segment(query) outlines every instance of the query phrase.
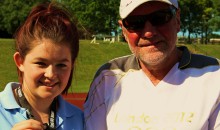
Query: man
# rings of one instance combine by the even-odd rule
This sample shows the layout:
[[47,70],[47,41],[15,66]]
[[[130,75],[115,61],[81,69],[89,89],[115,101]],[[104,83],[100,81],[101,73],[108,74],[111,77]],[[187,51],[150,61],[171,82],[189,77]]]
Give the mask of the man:
[[91,85],[87,99],[84,106],[86,129],[89,130],[214,130],[220,130],[220,116],[219,112],[220,106],[220,71],[219,60],[201,55],[191,54],[186,47],[176,47],[177,34],[180,30],[180,11],[177,0],[121,0],[120,7],[120,17],[123,19],[119,21],[123,33],[132,53],[132,55],[122,57],[114,59],[103,65],[97,72]]

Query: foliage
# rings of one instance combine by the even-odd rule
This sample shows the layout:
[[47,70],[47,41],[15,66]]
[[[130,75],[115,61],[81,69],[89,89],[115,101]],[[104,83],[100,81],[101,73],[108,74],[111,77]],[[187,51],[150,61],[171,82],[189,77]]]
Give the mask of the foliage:
[[[119,13],[119,4],[120,0],[54,0],[62,3],[68,7],[72,12],[74,14],[80,35],[80,39],[90,39],[92,35],[97,34],[111,35],[112,31],[117,35],[119,32],[120,27],[118,25]],[[183,37],[188,37],[188,42],[192,44],[192,34],[196,37],[201,37],[202,43],[207,43],[209,38],[210,38],[214,35],[210,34],[214,31],[220,31],[220,0],[179,0],[179,5],[181,9],[181,32],[183,32]],[[31,8],[37,3],[42,2],[49,1],[51,0],[34,0],[36,1],[28,0],[0,0],[0,20],[0,37],[4,35],[4,33],[8,33],[12,35],[15,31],[18,26],[21,25]]]
[[219,0],[180,0],[179,3],[181,10],[181,23],[182,25],[181,30],[183,33],[184,35],[188,30],[188,42],[191,43],[191,34],[197,35],[195,36],[197,37],[201,37],[203,44],[205,41],[206,45],[208,43],[208,39],[212,36],[212,32],[215,31],[219,31],[220,27],[220,12],[219,14],[220,7],[219,9],[220,4]]
[[34,2],[30,0],[1,0],[0,9],[1,9],[0,12],[0,31],[2,31],[6,32],[10,34],[13,34],[20,24],[21,25],[24,21],[24,20],[27,16],[30,11],[32,6],[33,6],[37,3],[45,1],[46,0],[39,0]]
[[118,14],[119,0],[73,0],[63,0],[62,2],[66,5],[68,5],[73,11],[76,16],[77,16],[78,20],[79,29],[82,30],[84,30],[85,33],[89,33],[90,35],[95,34],[109,34],[109,36],[111,32],[115,32],[117,33],[118,24],[117,23],[118,18],[119,20]]
[[210,20],[210,24],[209,24],[211,28],[215,31],[220,31],[220,0],[213,0],[213,3],[214,7],[212,19]]

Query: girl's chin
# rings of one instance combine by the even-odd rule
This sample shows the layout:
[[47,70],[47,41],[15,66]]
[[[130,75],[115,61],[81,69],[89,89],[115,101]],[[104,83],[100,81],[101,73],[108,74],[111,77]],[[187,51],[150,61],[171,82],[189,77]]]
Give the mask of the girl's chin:
[[42,94],[39,96],[43,99],[48,99],[46,100],[50,99],[53,99],[58,95],[51,93],[46,92]]

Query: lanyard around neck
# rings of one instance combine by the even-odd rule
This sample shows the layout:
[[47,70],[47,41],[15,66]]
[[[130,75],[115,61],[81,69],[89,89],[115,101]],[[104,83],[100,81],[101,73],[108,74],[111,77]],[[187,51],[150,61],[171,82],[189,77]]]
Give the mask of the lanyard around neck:
[[[24,108],[26,108],[27,113],[27,117],[30,119],[34,119],[34,116],[33,116],[31,107],[24,95],[21,89],[21,87],[18,87],[16,90],[16,92],[18,96],[19,105]],[[57,102],[56,98],[55,98],[51,105],[50,110],[49,125],[47,123],[43,124],[47,127],[46,128],[45,130],[56,130],[56,117],[55,119],[56,115],[56,100]]]

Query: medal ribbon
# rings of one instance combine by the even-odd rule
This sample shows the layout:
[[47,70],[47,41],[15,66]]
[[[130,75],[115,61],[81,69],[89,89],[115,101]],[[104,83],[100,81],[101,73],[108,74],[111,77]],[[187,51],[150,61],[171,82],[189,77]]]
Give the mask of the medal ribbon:
[[[21,87],[18,87],[16,90],[16,92],[18,96],[19,105],[24,108],[26,108],[27,113],[27,117],[30,119],[34,119],[34,117],[31,110],[31,107],[24,95],[21,89]],[[49,125],[46,123],[43,124],[47,127],[46,128],[45,130],[56,130],[56,117],[55,119],[56,115],[56,100],[57,102],[56,98],[55,98],[51,105],[50,110]]]

